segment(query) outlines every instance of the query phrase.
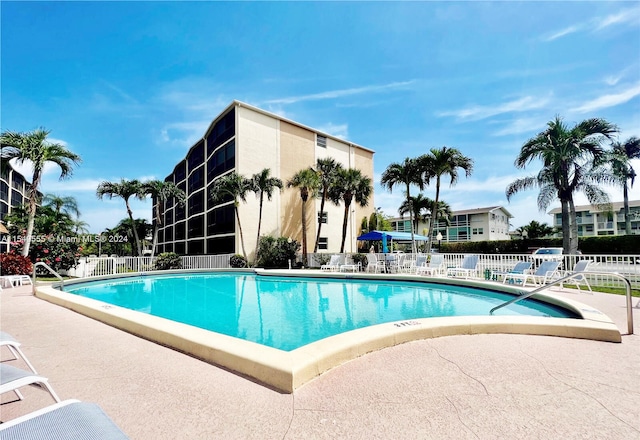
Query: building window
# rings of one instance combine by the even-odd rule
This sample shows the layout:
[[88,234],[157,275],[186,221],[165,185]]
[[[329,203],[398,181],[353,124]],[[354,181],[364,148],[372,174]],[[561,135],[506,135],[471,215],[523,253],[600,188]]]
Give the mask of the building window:
[[473,228],[472,232],[474,236],[475,235],[482,235],[483,233],[483,228]]
[[317,146],[324,148],[328,147],[327,146],[327,139],[325,136],[317,135]]
[[328,213],[326,212],[321,212],[323,213],[318,212],[318,221],[326,225],[328,217]]
[[328,238],[326,237],[320,237],[318,243],[318,248],[321,250],[327,250],[328,248]]

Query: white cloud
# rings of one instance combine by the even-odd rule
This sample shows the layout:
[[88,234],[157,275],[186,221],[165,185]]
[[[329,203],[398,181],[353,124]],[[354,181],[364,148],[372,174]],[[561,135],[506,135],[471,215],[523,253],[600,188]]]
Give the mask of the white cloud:
[[475,121],[484,119],[501,114],[516,112],[521,112],[543,108],[550,102],[550,95],[546,97],[525,96],[518,99],[494,105],[473,105],[462,109],[440,112],[436,116],[453,116],[459,119]]
[[565,36],[576,32],[580,30],[581,26],[577,25],[573,25],[549,35],[542,37],[541,40],[546,42],[550,42]]
[[501,129],[497,131],[492,134],[494,136],[504,136],[508,135],[542,131],[541,130],[544,128],[546,122],[541,118],[533,117],[527,118],[516,118],[512,120],[506,125]]
[[397,82],[381,85],[376,85],[329,91],[312,94],[295,96],[264,101],[264,104],[291,104],[305,101],[331,99],[340,98],[345,96],[349,96],[368,93],[376,93],[405,88],[415,83],[415,79],[410,81]]
[[595,22],[596,24],[595,31],[599,31],[613,25],[618,25],[624,23],[636,23],[640,22],[640,8],[631,8],[619,12],[614,14],[609,15],[601,19],[596,19]]
[[212,120],[196,120],[188,122],[180,122],[167,124],[160,129],[160,137],[163,142],[182,147],[186,149],[190,148],[194,143],[205,135],[205,132]]
[[586,113],[623,104],[640,95],[640,83],[637,84],[617,93],[609,94],[601,96],[572,109],[569,111],[580,113]]
[[316,127],[318,131],[326,133],[341,139],[348,139],[348,124],[339,124],[327,123],[327,124]]

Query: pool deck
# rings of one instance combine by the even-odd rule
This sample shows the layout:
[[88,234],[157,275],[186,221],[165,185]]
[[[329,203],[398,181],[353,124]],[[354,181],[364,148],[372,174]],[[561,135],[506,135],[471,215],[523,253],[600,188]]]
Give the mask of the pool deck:
[[[553,291],[560,296],[585,303],[606,313],[622,332],[622,344],[556,337],[494,334],[450,336],[411,342],[370,353],[331,370],[289,394],[279,393],[227,371],[101,323],[64,308],[33,297],[25,287],[1,291],[0,327],[23,343],[23,350],[40,374],[45,375],[61,398],[97,402],[131,439],[297,439],[301,438],[388,439],[402,438],[439,439],[486,439],[507,438],[530,439],[640,439],[640,308],[633,307],[635,334],[627,335],[625,296],[581,293],[568,289]],[[24,401],[8,403],[9,395],[1,396],[0,417],[3,421],[52,403],[50,396],[40,389],[26,389]]]

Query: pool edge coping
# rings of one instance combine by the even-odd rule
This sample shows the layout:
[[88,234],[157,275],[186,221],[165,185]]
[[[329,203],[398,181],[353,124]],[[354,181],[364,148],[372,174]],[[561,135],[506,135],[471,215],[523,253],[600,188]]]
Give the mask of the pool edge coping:
[[[329,370],[365,354],[411,341],[445,336],[501,333],[555,336],[611,342],[622,342],[621,333],[612,320],[598,310],[577,301],[557,297],[550,294],[538,294],[534,298],[567,308],[578,314],[583,319],[522,316],[476,316],[425,318],[379,324],[332,336],[288,352],[206,330],[61,291],[50,286],[37,286],[36,297],[64,307],[119,329],[190,355],[239,374],[280,392],[291,393],[309,381]],[[470,280],[404,275],[397,275],[392,279],[400,281],[418,281],[462,285],[511,293],[515,293],[522,289]],[[258,274],[281,276],[374,279],[390,280],[388,275],[323,273],[319,271],[277,271],[249,270]],[[136,272],[117,277],[111,276],[77,280],[67,284],[140,275]],[[153,272],[149,275],[192,272],[215,272],[211,270]]]

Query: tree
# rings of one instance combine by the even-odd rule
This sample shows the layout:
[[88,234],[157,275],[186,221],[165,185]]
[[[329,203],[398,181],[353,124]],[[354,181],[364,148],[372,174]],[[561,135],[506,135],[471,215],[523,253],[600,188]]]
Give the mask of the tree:
[[342,230],[342,238],[341,242],[340,253],[344,252],[348,222],[349,210],[351,204],[354,199],[362,207],[367,206],[369,198],[373,191],[371,178],[363,175],[359,169],[348,169],[340,168],[337,173],[335,182],[330,191],[329,196],[332,201],[337,204],[342,200],[344,204],[344,212]]
[[130,197],[134,197],[140,200],[144,199],[146,195],[140,181],[136,180],[129,180],[121,179],[121,182],[112,182],[104,181],[98,185],[96,192],[97,198],[102,199],[105,195],[111,199],[114,197],[119,197],[124,200],[128,216],[130,220],[132,228],[132,232],[138,256],[142,256],[142,251],[141,244],[137,229],[133,225],[135,224],[132,211],[129,202]]
[[42,204],[50,207],[59,213],[63,212],[76,217],[80,217],[80,212],[78,208],[77,202],[75,198],[70,196],[65,197],[52,194],[47,194],[43,197]]
[[320,188],[320,180],[316,171],[311,168],[307,168],[297,172],[286,184],[288,188],[299,188],[300,196],[302,203],[301,207],[302,233],[302,242],[303,264],[307,266],[307,228],[306,207],[306,203],[309,198],[317,195]]
[[625,219],[625,235],[631,235],[631,219],[629,213],[628,189],[633,187],[636,175],[635,171],[631,164],[631,160],[636,159],[640,159],[640,139],[636,137],[632,137],[623,143],[615,142],[612,144],[611,159],[611,166],[613,174],[623,189],[623,199]]
[[177,204],[182,205],[186,202],[186,193],[172,182],[157,180],[152,180],[142,183],[141,191],[145,194],[151,196],[155,204],[153,228],[153,237],[152,242],[151,257],[154,257],[157,244],[157,236],[159,228],[162,226],[163,222],[164,207],[168,200],[175,199]]
[[554,228],[545,223],[540,223],[534,220],[533,219],[530,223],[516,230],[521,236],[523,231],[527,231],[527,237],[531,239],[540,238],[549,236],[555,232]]
[[318,249],[321,232],[325,203],[331,189],[335,183],[338,174],[343,168],[334,158],[325,158],[323,159],[317,159],[316,170],[319,176],[320,188],[319,195],[321,199],[320,209],[320,213],[318,217],[318,228],[313,252],[316,253]]
[[39,200],[39,189],[45,164],[50,162],[58,165],[61,171],[60,181],[72,175],[74,165],[81,163],[81,157],[68,150],[63,144],[47,142],[47,137],[51,131],[40,128],[24,134],[7,130],[0,135],[0,161],[8,161],[14,159],[21,165],[26,161],[31,163],[33,167],[33,174],[30,186],[27,193],[28,199],[28,222],[25,242],[22,252],[23,257],[28,255],[33,232],[36,210]]
[[424,180],[422,177],[422,171],[420,165],[416,159],[407,158],[401,163],[391,163],[382,174],[381,179],[381,185],[385,187],[391,192],[393,187],[397,185],[405,185],[405,190],[406,198],[409,210],[412,247],[412,252],[415,253],[416,249],[413,224],[413,211],[410,190],[411,185],[417,185],[421,191],[424,187]]
[[[442,176],[448,176],[450,180],[450,186],[453,187],[457,182],[459,178],[459,169],[465,172],[466,177],[470,176],[473,170],[473,161],[470,157],[465,156],[457,149],[444,146],[440,149],[431,149],[429,153],[418,158],[421,170],[424,176],[426,185],[430,183],[431,179],[435,178],[436,182],[436,192],[431,211],[433,213],[438,213],[438,208],[441,182]],[[432,215],[428,244],[430,249],[435,230],[435,219]]]
[[404,201],[400,206],[397,212],[402,216],[407,213],[412,209],[413,223],[413,228],[416,233],[418,232],[418,225],[420,220],[425,220],[428,214],[433,208],[433,200],[425,197],[421,193],[416,196],[411,196],[411,198]]
[[562,213],[563,248],[565,253],[574,254],[578,251],[578,234],[573,194],[578,191],[583,191],[591,203],[600,205],[608,202],[608,195],[597,185],[611,180],[611,175],[601,170],[602,163],[607,157],[601,145],[606,138],[610,140],[617,131],[617,127],[603,119],[595,118],[585,120],[570,128],[565,125],[559,115],[554,120],[547,123],[547,129],[530,139],[523,145],[515,163],[516,168],[522,169],[534,159],[542,160],[543,169],[537,175],[515,180],[506,188],[507,201],[517,192],[537,186],[539,187],[538,205],[541,210],[545,209],[556,196],[560,200]]
[[239,200],[246,203],[246,196],[248,192],[252,191],[252,181],[234,171],[217,179],[213,183],[210,193],[214,203],[222,203],[231,200],[233,201],[234,210],[238,224],[238,228],[240,236],[242,250],[244,258],[248,261],[244,243],[243,232],[238,209],[239,205]]
[[266,195],[269,201],[271,200],[275,189],[282,190],[283,188],[283,182],[278,178],[270,176],[271,169],[265,168],[260,172],[252,176],[251,181],[252,190],[259,198],[259,210],[258,225],[256,243],[256,248],[255,261],[258,261],[259,246],[260,238],[264,196]]

